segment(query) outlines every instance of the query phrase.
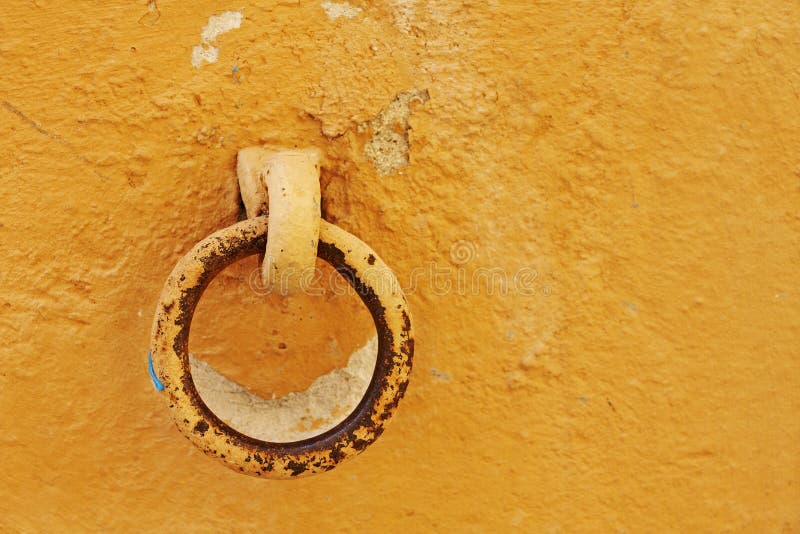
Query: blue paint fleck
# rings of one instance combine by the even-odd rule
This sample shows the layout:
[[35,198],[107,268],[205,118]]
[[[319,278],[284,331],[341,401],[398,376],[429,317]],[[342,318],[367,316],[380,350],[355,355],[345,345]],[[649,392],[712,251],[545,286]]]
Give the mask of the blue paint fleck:
[[151,378],[153,382],[154,386],[157,391],[161,391],[165,389],[164,385],[159,379],[155,373],[153,366],[152,357],[152,350],[148,354],[148,370]]

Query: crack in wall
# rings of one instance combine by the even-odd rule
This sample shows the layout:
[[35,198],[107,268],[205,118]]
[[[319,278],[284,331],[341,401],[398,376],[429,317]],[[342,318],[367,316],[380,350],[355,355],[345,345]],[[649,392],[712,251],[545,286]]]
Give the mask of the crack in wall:
[[[59,135],[46,129],[39,123],[29,117],[16,107],[7,101],[3,101],[3,106],[8,111],[16,116],[22,121],[34,129],[41,134],[69,150],[74,156],[87,165],[94,166],[94,163],[77,151],[71,143]],[[91,171],[100,178],[107,180],[109,177],[95,170]]]

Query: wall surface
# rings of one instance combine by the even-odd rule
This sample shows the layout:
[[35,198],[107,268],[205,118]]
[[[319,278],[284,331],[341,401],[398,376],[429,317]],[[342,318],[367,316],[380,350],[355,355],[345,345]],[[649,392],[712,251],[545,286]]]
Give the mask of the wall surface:
[[[281,1],[3,1],[0,7],[0,424],[0,531],[361,531],[702,532],[800,532],[800,6],[795,2],[671,1],[557,2],[421,0]],[[406,396],[386,433],[368,451],[324,475],[280,483],[240,476],[206,457],[179,434],[145,370],[151,319],[163,283],[177,259],[201,238],[241,217],[234,161],[238,149],[251,145],[318,147],[326,154],[322,174],[323,216],[370,243],[408,286],[417,340],[414,374]],[[368,317],[354,295],[290,299],[259,295],[247,282],[255,264],[247,261],[224,272],[205,297],[192,332],[193,354],[265,397],[304,389],[318,376],[344,365],[350,353],[372,336]]]

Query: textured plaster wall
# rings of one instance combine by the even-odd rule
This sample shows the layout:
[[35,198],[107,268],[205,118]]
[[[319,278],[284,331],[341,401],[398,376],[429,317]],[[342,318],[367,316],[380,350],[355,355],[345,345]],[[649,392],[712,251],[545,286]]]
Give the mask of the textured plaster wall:
[[[4,1],[0,7],[0,317],[0,530],[217,531],[501,531],[511,528],[541,532],[800,532],[800,7],[794,2],[611,2],[325,1]],[[417,336],[415,371],[407,395],[386,434],[364,454],[325,475],[289,482],[267,482],[238,475],[205,457],[179,435],[144,371],[151,317],[163,282],[178,257],[204,236],[240,217],[234,155],[240,147],[258,145],[317,146],[326,153],[322,179],[325,217],[366,240],[404,278],[430,262],[469,275],[485,267],[537,273],[532,292],[442,291],[424,279],[410,295]],[[255,264],[242,263],[221,275],[201,305],[192,334],[193,352],[221,372],[267,398],[308,387],[316,377],[339,367],[372,335],[367,315],[353,296],[290,300],[256,295],[246,281]]]

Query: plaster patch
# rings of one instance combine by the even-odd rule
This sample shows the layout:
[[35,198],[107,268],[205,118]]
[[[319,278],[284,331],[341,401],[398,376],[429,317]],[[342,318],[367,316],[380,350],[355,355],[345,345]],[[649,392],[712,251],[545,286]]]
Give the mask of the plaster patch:
[[375,367],[378,347],[377,335],[351,355],[346,366],[319,377],[304,391],[291,393],[281,398],[265,399],[254,394],[247,389],[222,375],[206,362],[190,354],[190,364],[194,383],[202,399],[215,414],[236,430],[254,438],[274,442],[291,442],[316,436],[332,428],[352,412],[364,396]]
[[427,90],[410,89],[397,94],[393,101],[374,118],[358,125],[358,131],[363,132],[368,130],[372,131],[372,136],[365,146],[364,153],[365,158],[373,164],[380,175],[388,175],[409,164],[409,144],[408,133],[412,102],[426,103],[430,98]]
[[207,24],[203,28],[201,34],[201,43],[193,47],[191,60],[192,64],[195,68],[199,68],[204,62],[213,63],[217,61],[219,56],[219,48],[213,44],[219,36],[230,31],[241,27],[242,19],[242,12],[226,11],[219,15],[212,15],[209,19]]
[[332,21],[342,17],[349,19],[355,18],[358,14],[362,12],[362,9],[351,5],[346,1],[341,3],[333,2],[329,0],[326,0],[322,2],[321,6]]

